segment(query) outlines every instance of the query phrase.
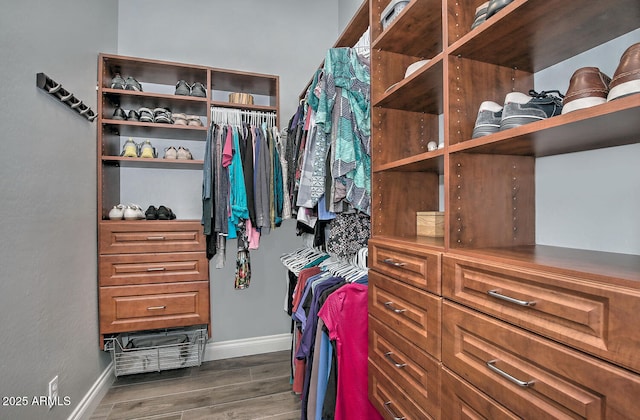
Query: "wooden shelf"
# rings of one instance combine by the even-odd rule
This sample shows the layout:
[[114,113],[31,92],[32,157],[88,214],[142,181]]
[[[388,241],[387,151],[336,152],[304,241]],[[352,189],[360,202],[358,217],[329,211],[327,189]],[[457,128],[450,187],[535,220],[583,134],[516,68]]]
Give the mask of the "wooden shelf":
[[375,107],[380,107],[428,113],[438,115],[443,113],[443,69],[442,54],[440,54],[408,77],[398,82],[394,87],[390,89],[376,102],[372,104]]
[[106,119],[102,119],[102,124],[122,136],[133,137],[142,137],[165,138],[169,139],[176,138],[181,138],[187,140],[199,140],[204,141],[206,137],[207,126],[187,126],[171,124],[153,123],[149,123],[134,121],[127,121]]
[[[494,16],[450,45],[449,54],[533,73],[558,63],[637,28],[640,21],[640,9],[636,0],[620,0],[615,2],[615,7],[609,2],[591,2],[587,5],[581,5],[563,0],[547,0],[542,8],[538,2],[531,0],[515,0]],[[473,14],[473,10],[465,12]]]
[[[393,21],[372,43],[372,49],[379,49],[427,59],[433,58],[443,50],[441,39],[442,25],[441,0],[412,0]],[[381,10],[373,13],[374,25],[380,26]]]
[[152,110],[157,107],[166,108],[174,112],[179,112],[188,114],[206,116],[208,113],[207,98],[188,96],[132,91],[117,89],[106,88],[101,90],[103,94],[112,103],[126,110],[133,109],[137,111],[142,105]]
[[114,156],[103,156],[101,161],[105,164],[111,164],[122,167],[156,168],[161,169],[192,169],[201,170],[204,163],[203,160],[164,159],[160,158],[138,158]]
[[444,149],[437,149],[439,150],[424,153],[399,160],[382,164],[379,164],[372,167],[372,172],[393,171],[420,172],[424,172],[428,171],[440,174],[444,173]]
[[449,146],[450,153],[462,152],[519,155],[541,157],[632,144],[640,142],[640,95],[632,95],[611,102],[561,115],[501,132]]

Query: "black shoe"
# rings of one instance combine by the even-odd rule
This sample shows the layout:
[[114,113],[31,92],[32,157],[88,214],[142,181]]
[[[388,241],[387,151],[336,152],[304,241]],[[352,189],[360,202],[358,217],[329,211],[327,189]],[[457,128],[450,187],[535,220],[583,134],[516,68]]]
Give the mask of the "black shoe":
[[117,107],[114,112],[113,115],[112,119],[117,120],[127,120],[127,117],[124,110],[119,107]]
[[140,119],[140,117],[137,111],[132,109],[133,110],[130,110],[128,114],[127,119],[131,121],[139,121]]
[[145,216],[146,220],[154,220],[158,219],[158,211],[155,207],[155,206],[152,205],[148,207],[148,208],[145,212]]
[[173,213],[171,209],[162,205],[158,207],[157,216],[158,220],[172,220],[176,218],[175,214]]
[[188,96],[190,95],[191,87],[187,82],[183,80],[179,80],[176,85],[175,95],[179,95]]
[[195,82],[191,87],[190,94],[190,96],[201,97],[207,97],[206,90],[203,84],[199,82]]

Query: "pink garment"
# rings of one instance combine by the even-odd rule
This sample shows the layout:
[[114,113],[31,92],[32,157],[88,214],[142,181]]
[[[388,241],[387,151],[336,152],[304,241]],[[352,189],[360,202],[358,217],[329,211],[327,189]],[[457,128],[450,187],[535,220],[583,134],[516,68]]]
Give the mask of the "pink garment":
[[232,141],[233,143],[232,136],[232,128],[227,126],[227,132],[223,148],[222,163],[222,167],[227,167],[231,164],[233,156]]
[[257,250],[259,247],[260,237],[260,233],[251,223],[250,219],[246,219],[246,230],[249,241],[249,250]]
[[329,338],[336,341],[336,348],[338,369],[335,420],[375,420],[383,418],[368,400],[367,366],[368,344],[367,286],[362,284],[348,283],[331,294],[327,299],[318,313],[329,331]]

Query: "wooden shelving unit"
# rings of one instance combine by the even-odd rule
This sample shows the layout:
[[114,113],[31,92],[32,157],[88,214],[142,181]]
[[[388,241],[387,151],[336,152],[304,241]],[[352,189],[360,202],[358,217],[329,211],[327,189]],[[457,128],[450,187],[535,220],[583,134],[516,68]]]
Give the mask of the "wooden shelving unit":
[[[639,143],[640,139],[640,94],[475,139],[471,138],[480,103],[489,100],[502,104],[506,93],[534,89],[534,74],[640,27],[640,4],[630,0],[582,4],[557,0],[544,2],[515,0],[481,26],[471,29],[475,11],[483,0],[412,0],[384,31],[379,20],[388,1],[370,0],[372,100],[372,238],[370,242],[370,400],[386,418],[465,418],[471,412],[483,418],[632,418],[639,407],[634,395],[640,392],[640,364],[634,356],[640,349],[640,335],[624,326],[640,305],[640,256],[546,246],[536,243],[535,167],[537,158]],[[416,212],[444,210],[445,232],[441,239],[417,236]],[[408,78],[404,72],[410,64],[426,59],[431,60]],[[514,383],[501,373],[534,383],[530,386]],[[437,151],[427,151],[429,140],[443,145]],[[429,338],[429,346],[415,340],[416,334]]]

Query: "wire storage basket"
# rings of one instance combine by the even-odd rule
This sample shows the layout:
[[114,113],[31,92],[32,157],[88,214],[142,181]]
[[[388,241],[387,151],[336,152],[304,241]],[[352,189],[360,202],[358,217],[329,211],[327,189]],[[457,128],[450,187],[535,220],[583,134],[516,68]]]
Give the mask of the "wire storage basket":
[[149,372],[157,372],[167,370],[197,366],[202,363],[207,339],[207,328],[202,328],[171,330],[139,333],[128,335],[120,335],[116,337],[106,339],[105,350],[110,351],[114,365],[115,376],[126,375]]

